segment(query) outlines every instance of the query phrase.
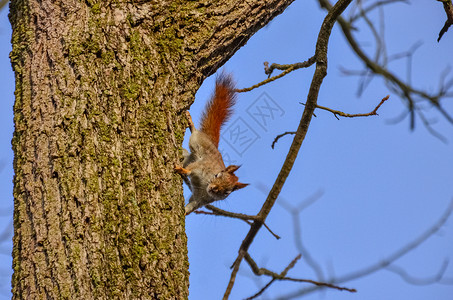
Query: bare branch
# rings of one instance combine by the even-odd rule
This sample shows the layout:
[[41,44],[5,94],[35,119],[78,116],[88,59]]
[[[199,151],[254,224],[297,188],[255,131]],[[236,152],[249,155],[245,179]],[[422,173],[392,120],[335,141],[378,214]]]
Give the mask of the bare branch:
[[351,292],[356,292],[356,290],[344,287],[340,287],[332,284],[306,279],[301,279],[286,277],[287,272],[294,267],[297,262],[301,257],[301,253],[293,259],[290,263],[284,270],[284,271],[278,274],[269,270],[265,268],[259,268],[255,261],[251,257],[247,252],[244,257],[244,258],[251,268],[254,273],[258,276],[265,275],[272,277],[272,280],[268,283],[258,292],[252,296],[246,299],[253,299],[257,297],[263,293],[275,280],[284,280],[288,281],[309,283],[313,284],[317,286],[321,286],[335,289],[339,290],[343,290]]
[[431,135],[432,135],[437,138],[444,143],[447,144],[448,142],[447,138],[441,134],[432,127],[430,122],[427,120],[422,111],[418,110],[417,113],[419,116],[425,127]]
[[247,235],[244,239],[240,247],[238,256],[233,264],[233,269],[228,286],[224,295],[224,299],[228,299],[232,289],[239,266],[244,256],[271,210],[293,166],[304,138],[306,134],[317,103],[318,94],[324,78],[327,73],[327,47],[332,28],[336,20],[353,0],[339,0],[329,12],[324,20],[319,33],[315,51],[316,63],[316,67],[307,98],[307,102],[300,123],[293,141],[282,167],[272,188],[258,215],[261,221],[254,221]]
[[[386,85],[407,102],[407,107],[410,112],[410,128],[413,129],[415,125],[415,115],[416,104],[414,98],[417,97],[429,103],[453,125],[453,118],[441,105],[440,101],[448,92],[441,89],[434,93],[431,93],[420,90],[410,85],[410,82],[405,82],[386,68],[385,64],[382,64],[378,61],[370,58],[359,45],[359,44],[352,34],[352,24],[341,17],[338,20],[344,35],[351,47],[358,57],[366,65],[366,69],[373,74],[380,76],[386,81]],[[329,0],[318,0],[321,6],[327,10],[332,9]],[[362,10],[362,14],[366,10]],[[369,78],[364,79],[369,81]],[[374,31],[371,27],[370,30]],[[367,71],[366,75],[369,74]]]
[[[356,114],[350,114],[328,108],[323,106],[317,105],[316,108],[322,109],[333,113],[335,117],[339,120],[338,116],[353,118],[356,117],[365,117],[369,116],[378,115],[377,111],[384,102],[389,99],[390,95],[388,95],[382,99],[380,103],[376,106],[374,110],[368,113]],[[277,141],[284,136],[290,134],[296,134],[296,132],[286,132],[279,135],[277,135],[272,144],[271,147],[273,150]],[[435,134],[436,137],[439,137],[439,134]],[[299,104],[305,105],[305,103],[301,103]],[[315,113],[314,116],[316,116]]]
[[310,205],[319,199],[323,195],[323,191],[317,191],[317,192],[301,203],[296,207],[291,204],[280,197],[278,204],[284,208],[291,215],[293,223],[293,228],[294,232],[293,234],[295,243],[298,250],[303,256],[304,260],[313,271],[316,275],[318,281],[324,281],[325,277],[321,266],[314,258],[305,246],[303,240],[302,228],[300,220],[300,215],[303,210]]
[[451,0],[436,0],[442,2],[443,6],[447,16],[447,19],[443,27],[439,33],[439,35],[437,41],[439,42],[442,37],[444,33],[446,33],[451,25],[453,25],[453,5]]
[[392,55],[387,58],[388,62],[393,61],[395,61],[404,58],[412,57],[418,49],[419,48],[421,47],[423,43],[421,41],[417,41],[406,51],[405,51],[398,53]]
[[6,6],[6,4],[10,1],[8,0],[1,0],[0,3],[0,10],[3,9],[4,6]]
[[[426,241],[430,237],[434,235],[446,222],[453,212],[453,199],[452,199],[445,211],[436,223],[411,242],[403,246],[382,260],[369,266],[339,277],[333,277],[329,280],[325,280],[333,284],[338,284],[365,277],[378,271],[386,268],[400,258],[416,248]],[[311,293],[322,287],[310,287],[280,296],[278,299],[290,299]]]

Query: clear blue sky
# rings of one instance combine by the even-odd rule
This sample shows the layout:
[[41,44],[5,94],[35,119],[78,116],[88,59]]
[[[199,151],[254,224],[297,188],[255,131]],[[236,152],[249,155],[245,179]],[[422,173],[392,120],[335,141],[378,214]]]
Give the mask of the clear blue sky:
[[[390,92],[379,78],[375,78],[361,97],[357,97],[358,78],[343,76],[339,67],[355,70],[361,69],[362,65],[351,52],[337,26],[330,37],[328,74],[320,93],[318,104],[350,113],[370,112],[385,95],[390,94],[390,100],[382,106],[376,117],[337,120],[328,112],[317,110],[292,172],[281,194],[281,200],[295,206],[322,190],[322,196],[300,214],[303,244],[323,271],[324,277],[341,276],[378,262],[416,238],[437,221],[453,198],[453,127],[432,108],[426,115],[437,122],[433,127],[449,140],[447,145],[431,135],[417,118],[415,131],[410,132],[408,119],[395,124],[388,124],[405,110],[403,102]],[[283,137],[273,150],[269,147],[277,134],[296,129],[303,109],[299,102],[304,103],[314,68],[294,72],[280,80],[248,93],[239,95],[236,113],[229,124],[233,126],[239,124],[250,131],[249,139],[240,144],[225,143],[230,136],[226,133],[220,147],[229,158],[242,166],[238,173],[241,181],[252,185],[232,194],[227,200],[217,203],[218,208],[252,214],[257,212],[265,198],[264,189],[271,187],[290,145],[291,137]],[[305,60],[313,54],[315,42],[324,14],[313,1],[297,1],[280,16],[250,39],[223,68],[233,73],[239,87],[247,87],[266,78],[263,72],[263,62],[290,63]],[[446,33],[440,43],[436,43],[437,35],[445,20],[445,13],[438,1],[412,1],[412,5],[396,4],[385,10],[385,32],[389,55],[404,51],[418,41],[424,42],[413,57],[412,84],[418,88],[433,91],[438,87],[440,73],[448,66],[452,67],[453,29]],[[229,267],[236,257],[241,242],[248,230],[248,224],[235,220],[194,214],[187,217],[187,228],[191,278],[190,299],[221,299],[230,275]],[[12,233],[12,153],[10,143],[13,127],[12,112],[14,81],[8,57],[11,33],[5,9],[0,14],[0,37],[3,41],[0,54],[1,73],[0,146],[0,234],[7,228]],[[408,284],[397,275],[385,269],[367,277],[341,284],[359,290],[357,294],[328,290],[320,294],[326,299],[452,299],[453,285],[436,284],[417,286]],[[261,230],[250,250],[252,257],[262,266],[280,273],[298,253],[295,241],[291,214],[277,203],[266,223],[283,238],[277,241],[265,230]],[[446,259],[453,260],[453,217],[441,230],[416,249],[394,263],[412,276],[423,279],[434,277]],[[268,280],[252,276],[247,264],[242,263],[231,298],[242,299],[257,292]],[[10,299],[11,253],[11,240],[0,241],[0,299]],[[196,123],[213,86],[214,76],[204,82],[191,109]],[[305,284],[276,282],[261,299],[270,299],[310,285]],[[316,275],[303,257],[289,275],[296,278],[316,279]],[[263,105],[264,101],[273,105],[274,118],[255,119],[249,113]],[[372,55],[372,36],[366,31],[357,32],[359,40]],[[390,69],[406,80],[405,61],[390,63]],[[449,264],[444,276],[453,282],[453,266]],[[453,114],[452,99],[446,109]],[[318,293],[305,299],[319,299]],[[372,21],[377,22],[377,15],[373,15]]]

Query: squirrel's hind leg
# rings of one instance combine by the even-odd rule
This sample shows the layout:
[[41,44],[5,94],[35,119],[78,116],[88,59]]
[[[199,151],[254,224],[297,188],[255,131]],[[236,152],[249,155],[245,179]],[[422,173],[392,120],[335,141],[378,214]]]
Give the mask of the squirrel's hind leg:
[[195,126],[193,122],[190,114],[189,111],[186,111],[186,116],[189,126],[190,131],[192,132],[196,130]]

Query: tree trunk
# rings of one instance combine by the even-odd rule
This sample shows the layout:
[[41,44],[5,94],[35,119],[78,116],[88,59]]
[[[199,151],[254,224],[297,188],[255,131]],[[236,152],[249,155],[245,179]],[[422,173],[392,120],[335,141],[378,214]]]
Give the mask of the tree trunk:
[[15,131],[12,143],[15,154],[14,199],[13,299],[183,299],[188,297],[188,265],[181,180],[173,171],[173,164],[180,160],[185,124],[182,112],[189,107],[202,80],[214,72],[255,32],[290,4],[292,0],[257,1],[255,5],[234,1],[161,1],[157,4],[140,1],[125,3],[114,1],[26,1],[12,0],[10,18],[13,29],[11,60],[16,76]]

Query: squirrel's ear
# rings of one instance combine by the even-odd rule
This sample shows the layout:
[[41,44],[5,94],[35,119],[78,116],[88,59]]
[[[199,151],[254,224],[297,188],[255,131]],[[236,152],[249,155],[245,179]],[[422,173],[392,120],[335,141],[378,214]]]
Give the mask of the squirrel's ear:
[[234,190],[242,189],[243,188],[249,185],[250,184],[237,182],[235,184]]
[[235,165],[231,165],[229,166],[224,170],[229,173],[233,173],[238,169],[239,169],[240,166]]

